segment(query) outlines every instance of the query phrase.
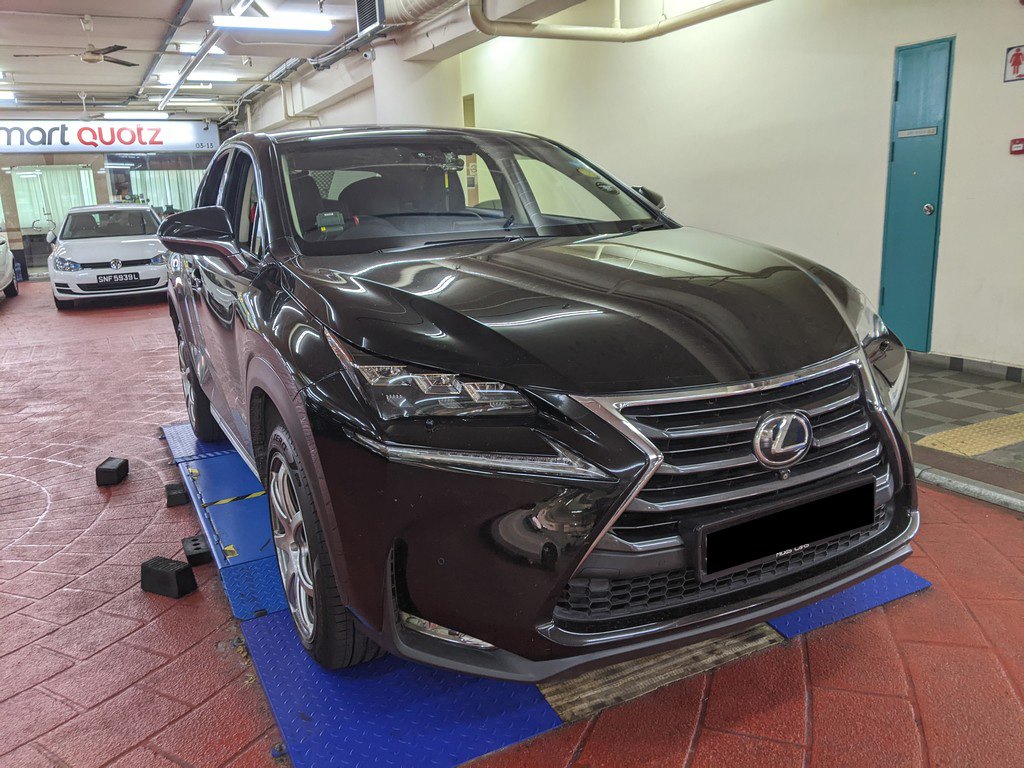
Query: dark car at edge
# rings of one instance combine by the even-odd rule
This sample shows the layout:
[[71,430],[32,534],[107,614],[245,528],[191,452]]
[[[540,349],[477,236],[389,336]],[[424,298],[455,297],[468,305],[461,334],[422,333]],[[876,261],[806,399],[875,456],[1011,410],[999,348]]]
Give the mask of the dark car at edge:
[[918,526],[916,487],[900,417],[909,364],[907,352],[855,287],[824,266],[783,251],[680,225],[663,215],[656,192],[627,186],[558,143],[525,134],[478,130],[368,127],[235,136],[217,152],[198,191],[196,208],[165,219],[159,234],[169,252],[169,297],[190,421],[203,440],[229,439],[266,486],[278,562],[296,631],[313,657],[327,667],[350,666],[389,651],[413,660],[502,679],[541,680],[734,632],[833,593],[905,559]]

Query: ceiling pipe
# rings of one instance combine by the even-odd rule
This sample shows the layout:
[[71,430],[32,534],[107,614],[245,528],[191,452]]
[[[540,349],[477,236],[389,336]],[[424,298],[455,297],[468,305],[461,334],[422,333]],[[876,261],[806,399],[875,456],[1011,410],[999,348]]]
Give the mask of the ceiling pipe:
[[158,47],[160,52],[154,55],[148,67],[140,80],[140,85],[135,95],[140,98],[144,97],[145,89],[156,69],[163,55],[166,51],[185,16],[191,8],[194,0],[182,0],[180,5],[173,19],[169,22],[167,31]]
[[[193,57],[187,61],[179,72],[177,77],[159,103],[157,109],[162,111],[166,109],[169,102],[177,93],[188,77],[203,61],[220,39],[223,33],[222,29],[215,29],[208,32]],[[237,0],[231,7],[231,13],[235,15],[241,15],[253,4],[253,0]]]
[[221,30],[213,30],[206,36],[193,57],[186,62],[171,85],[158,104],[157,110],[165,110],[171,99],[176,95],[191,73],[196,70],[222,36]]
[[[237,120],[244,105],[246,110],[248,126],[251,126],[251,105],[258,96],[271,85],[278,85],[299,70],[302,65],[307,64],[317,71],[325,70],[387,32],[397,26],[432,19],[465,2],[465,0],[384,0],[384,16],[385,26],[348,39],[341,44],[325,50],[316,56],[305,59],[290,59],[266,78],[265,82],[252,86],[238,98],[231,113],[221,120],[221,125],[226,126]],[[283,107],[286,118],[298,117],[309,118],[304,114],[289,115],[287,101],[282,92]]]
[[568,40],[631,43],[650,39],[761,4],[770,0],[726,0],[643,26],[626,28],[568,25],[494,20],[487,14],[488,0],[467,0],[471,20],[478,30],[490,36],[500,36]]

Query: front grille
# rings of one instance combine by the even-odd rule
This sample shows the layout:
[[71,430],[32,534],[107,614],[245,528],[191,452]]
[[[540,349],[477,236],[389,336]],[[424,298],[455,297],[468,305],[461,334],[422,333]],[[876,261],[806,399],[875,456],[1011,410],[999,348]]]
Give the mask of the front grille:
[[149,288],[156,286],[160,280],[159,278],[153,278],[127,283],[102,284],[79,284],[78,286],[82,291],[93,292],[105,292],[135,290]]
[[[623,408],[622,413],[636,425],[665,456],[663,464],[616,523],[612,533],[628,541],[641,542],[674,535],[679,524],[688,515],[710,507],[721,509],[740,502],[760,501],[799,486],[840,475],[875,472],[884,475],[884,454],[878,433],[868,414],[858,367],[852,365],[782,386],[745,392]],[[758,464],[753,452],[753,437],[758,422],[767,412],[792,409],[808,415],[814,432],[811,450],[786,476]]]
[[[597,566],[589,572],[585,561],[576,577],[568,582],[552,614],[557,627],[578,632],[596,632],[648,624],[738,600],[744,591],[772,589],[849,561],[897,534],[901,526],[894,525],[893,482],[879,425],[870,414],[859,366],[853,362],[784,384],[693,396],[681,391],[679,398],[650,404],[624,405],[620,411],[663,455],[665,460],[612,527],[611,533],[627,545],[643,550],[664,549],[682,553],[675,569],[645,573],[639,552],[634,566],[622,565],[618,575]],[[722,576],[701,578],[697,569],[699,526],[800,503],[800,499],[858,479],[875,480],[875,516],[873,525]],[[758,463],[752,450],[756,426],[765,414],[783,410],[804,412],[812,423],[813,443],[805,457],[788,471],[770,470]],[[622,551],[622,544],[607,549]]]
[[[138,259],[122,260],[122,268],[144,266],[151,264],[151,258]],[[107,261],[90,263],[82,263],[81,266],[86,269],[111,269],[110,262],[108,259]]]

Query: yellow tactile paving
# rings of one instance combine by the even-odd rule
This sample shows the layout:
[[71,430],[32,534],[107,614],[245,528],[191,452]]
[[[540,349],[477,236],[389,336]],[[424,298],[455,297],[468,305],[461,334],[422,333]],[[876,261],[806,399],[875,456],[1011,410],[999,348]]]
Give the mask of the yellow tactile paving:
[[966,456],[975,456],[1024,441],[1024,412],[1013,415],[991,419],[977,424],[955,428],[929,435],[919,440],[917,444],[925,447]]

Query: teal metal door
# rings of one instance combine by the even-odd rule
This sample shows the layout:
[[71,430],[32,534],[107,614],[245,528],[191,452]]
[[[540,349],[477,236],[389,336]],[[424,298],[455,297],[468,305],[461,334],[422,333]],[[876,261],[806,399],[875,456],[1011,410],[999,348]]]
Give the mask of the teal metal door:
[[953,40],[942,40],[896,49],[894,96],[881,281],[880,312],[885,322],[911,350],[929,351],[930,343],[947,122],[949,81],[952,62]]

